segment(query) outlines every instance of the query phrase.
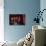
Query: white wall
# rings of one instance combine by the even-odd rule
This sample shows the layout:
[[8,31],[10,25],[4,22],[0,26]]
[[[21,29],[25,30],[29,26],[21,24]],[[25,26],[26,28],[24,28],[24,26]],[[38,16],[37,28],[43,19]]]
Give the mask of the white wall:
[[4,6],[3,0],[0,0],[0,42],[4,41],[4,10],[3,6]]
[[[40,7],[41,11],[44,9],[46,9],[46,0],[40,0]],[[42,16],[43,18],[43,23],[41,20],[40,25],[46,26],[46,11],[44,11]]]

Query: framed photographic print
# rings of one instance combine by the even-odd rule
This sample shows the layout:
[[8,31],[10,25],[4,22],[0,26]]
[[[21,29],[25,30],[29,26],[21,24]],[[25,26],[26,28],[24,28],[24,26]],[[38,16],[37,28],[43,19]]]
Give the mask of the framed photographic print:
[[25,14],[9,14],[9,24],[12,25],[25,25]]

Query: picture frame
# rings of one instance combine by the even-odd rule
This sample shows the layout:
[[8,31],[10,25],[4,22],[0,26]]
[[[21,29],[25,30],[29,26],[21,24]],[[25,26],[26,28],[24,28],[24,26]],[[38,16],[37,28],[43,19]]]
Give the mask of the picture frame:
[[12,25],[25,25],[25,14],[9,14],[9,24]]

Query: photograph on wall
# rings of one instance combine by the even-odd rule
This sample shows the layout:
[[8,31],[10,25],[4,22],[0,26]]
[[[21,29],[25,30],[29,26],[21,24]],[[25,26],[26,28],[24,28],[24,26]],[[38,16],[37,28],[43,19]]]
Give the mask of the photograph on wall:
[[9,24],[12,25],[25,25],[25,14],[9,14]]

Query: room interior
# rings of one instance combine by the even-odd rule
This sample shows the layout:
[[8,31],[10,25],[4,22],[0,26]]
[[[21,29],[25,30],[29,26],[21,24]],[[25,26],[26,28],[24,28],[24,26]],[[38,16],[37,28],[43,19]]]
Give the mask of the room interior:
[[[0,29],[1,31],[0,31],[0,46],[46,46],[46,19],[45,18],[46,18],[45,14],[46,15],[46,6],[45,5],[46,5],[46,0],[2,0],[0,1],[0,16],[1,16],[1,19],[0,19],[1,23],[0,23]],[[31,38],[31,42],[30,39],[25,39],[29,37]],[[36,20],[34,21],[34,18],[36,18]],[[41,11],[45,10],[44,12]],[[43,14],[40,16],[41,13]],[[31,44],[28,44],[28,42]],[[39,17],[41,17],[40,19]],[[38,17],[38,20],[37,17]],[[39,21],[39,22],[36,22]],[[31,35],[30,35],[31,32]],[[32,35],[34,35],[32,36]],[[29,36],[27,37],[27,36]],[[40,13],[39,12],[40,12]],[[30,33],[29,32],[30,32]],[[28,40],[29,40],[29,41]],[[27,41],[28,41],[28,42]],[[29,41],[30,41],[30,42]],[[27,43],[26,43],[27,42]],[[28,45],[27,44],[28,44]]]

